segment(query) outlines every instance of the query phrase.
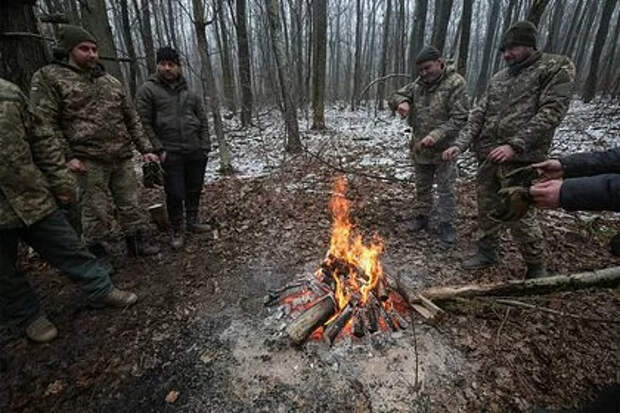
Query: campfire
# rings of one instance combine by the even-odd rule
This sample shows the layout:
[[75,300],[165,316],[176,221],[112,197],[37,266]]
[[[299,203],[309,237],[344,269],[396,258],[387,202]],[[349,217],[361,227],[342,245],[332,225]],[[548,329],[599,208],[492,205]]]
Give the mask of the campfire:
[[330,244],[325,258],[313,276],[297,280],[277,290],[271,290],[265,299],[265,305],[281,304],[282,311],[292,320],[286,328],[286,333],[293,344],[298,345],[313,339],[322,339],[332,345],[338,337],[349,336],[360,338],[379,331],[395,331],[406,328],[410,324],[406,319],[406,304],[400,295],[388,287],[380,258],[384,248],[383,242],[378,236],[374,236],[369,243],[365,244],[362,236],[350,220],[349,212],[351,205],[345,196],[347,184],[346,178],[342,176],[335,181],[333,187],[333,194],[329,204],[332,215],[332,223]]

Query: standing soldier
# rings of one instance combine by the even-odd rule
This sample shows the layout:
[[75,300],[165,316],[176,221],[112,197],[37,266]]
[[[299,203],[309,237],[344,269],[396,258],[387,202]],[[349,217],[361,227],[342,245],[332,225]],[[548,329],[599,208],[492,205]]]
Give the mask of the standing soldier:
[[148,243],[146,237],[147,219],[138,204],[138,186],[132,159],[132,150],[134,145],[143,156],[145,163],[159,160],[143,131],[137,113],[119,81],[105,72],[99,62],[96,38],[80,27],[67,25],[60,28],[59,45],[67,56],[66,62],[56,62],[46,66],[35,73],[32,80],[31,98],[37,115],[41,117],[40,134],[61,140],[64,145],[68,168],[78,176],[83,197],[81,204],[82,237],[88,248],[97,256],[107,259],[106,240],[112,231],[114,210],[109,200],[114,200],[118,219],[125,235],[129,254],[133,256],[154,254],[159,251],[157,247]]
[[198,233],[207,231],[208,227],[198,222],[200,196],[203,186],[207,157],[210,150],[210,139],[207,119],[200,96],[190,91],[182,74],[180,60],[177,51],[169,47],[162,47],[157,52],[157,71],[142,85],[137,94],[137,108],[146,131],[155,147],[162,151],[161,155],[163,162],[165,187],[167,208],[172,229],[171,246],[176,250],[184,245],[183,230],[183,217],[185,209],[187,231]]
[[[467,125],[460,134],[454,145],[443,153],[443,159],[450,161],[468,148],[472,148],[480,164],[477,177],[478,185],[478,207],[480,236],[477,254],[463,263],[463,268],[468,270],[485,268],[496,264],[500,225],[490,217],[490,213],[502,201],[498,192],[502,186],[501,180],[511,171],[545,159],[556,128],[567,112],[571,98],[575,73],[574,65],[567,57],[542,53],[536,49],[537,28],[529,21],[520,21],[511,26],[503,36],[500,49],[508,66],[493,76],[485,93],[475,108],[471,111]],[[543,262],[543,235],[534,209],[530,208],[526,215],[520,220],[506,223],[518,244],[527,265],[526,278],[534,278],[545,276],[547,272]]]
[[395,92],[389,100],[390,107],[406,118],[413,131],[410,144],[415,166],[416,192],[416,217],[410,229],[417,231],[427,228],[429,216],[433,203],[432,186],[437,183],[440,239],[444,246],[449,247],[454,246],[455,236],[454,226],[455,212],[455,188],[456,166],[452,163],[441,162],[441,152],[452,145],[460,128],[466,123],[469,107],[469,101],[464,78],[458,74],[452,65],[446,65],[440,53],[436,48],[430,46],[423,49],[416,58],[416,65],[420,75],[418,79]]
[[113,286],[106,269],[83,245],[74,231],[56,205],[56,200],[63,204],[71,203],[75,195],[75,182],[66,167],[64,157],[58,140],[53,136],[40,136],[35,133],[34,119],[26,98],[15,85],[0,79],[0,187],[0,310],[12,323],[24,327],[26,335],[35,342],[48,342],[57,336],[57,330],[41,310],[39,302],[26,278],[16,267],[18,242],[22,240],[32,247],[42,257],[58,268],[80,287],[94,306],[106,306],[125,307],[133,304],[138,300],[135,294],[119,290]]

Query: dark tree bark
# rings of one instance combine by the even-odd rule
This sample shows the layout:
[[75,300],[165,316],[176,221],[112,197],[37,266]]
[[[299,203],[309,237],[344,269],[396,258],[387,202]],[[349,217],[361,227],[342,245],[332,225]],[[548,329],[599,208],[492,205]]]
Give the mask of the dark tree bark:
[[314,27],[313,31],[314,35],[313,40],[314,47],[313,56],[312,100],[313,112],[313,120],[312,129],[325,129],[324,109],[325,93],[326,52],[327,38],[327,0],[313,0],[313,23]]
[[598,8],[599,2],[591,3],[589,1],[585,11],[586,15],[584,25],[577,43],[575,47],[575,51],[576,55],[575,60],[575,65],[578,73],[585,72],[586,68],[584,66],[587,61],[586,57],[589,56],[589,42],[591,31],[586,29],[594,26],[596,17],[598,12]]
[[0,77],[10,81],[18,85],[24,93],[28,94],[30,89],[30,80],[35,71],[46,64],[46,60],[43,39],[38,38],[39,34],[33,8],[35,1],[24,1],[13,0],[2,2],[0,6],[0,33],[24,33],[33,34],[33,36],[11,36],[0,34]]
[[136,90],[136,82],[137,74],[136,70],[137,66],[136,54],[132,37],[127,0],[119,0],[121,9],[122,27],[122,33],[125,44],[128,57],[131,61],[129,65],[129,85],[131,96],[135,96]]
[[445,46],[446,36],[450,15],[452,10],[453,0],[436,0],[433,27],[433,32],[431,40],[431,44],[439,50],[443,52]]
[[608,93],[613,90],[613,83],[614,68],[618,67],[614,64],[619,56],[617,56],[618,44],[620,41],[620,13],[617,13],[616,19],[615,30],[611,30],[611,33],[615,33],[614,37],[611,40],[611,44],[612,46],[610,52],[607,57],[607,60],[605,72],[603,79],[605,87],[604,86],[604,91]]
[[544,50],[549,53],[556,53],[559,51],[561,38],[563,19],[565,16],[565,2],[561,1],[556,1],[552,9],[553,13],[552,18],[549,29],[549,34],[545,46]]
[[353,75],[353,88],[351,96],[351,110],[356,110],[359,103],[359,96],[358,96],[361,86],[361,64],[362,42],[363,20],[363,4],[362,0],[356,0],[356,18],[355,41],[355,51]]
[[[577,37],[583,24],[585,14],[583,10],[586,0],[581,0],[577,5],[570,24],[569,27],[569,31],[565,38],[564,42],[562,46],[562,51],[561,53],[565,55],[570,53],[571,46],[575,47],[574,46],[577,40]],[[572,52],[571,55],[575,55]]]
[[250,68],[249,47],[247,27],[246,4],[246,0],[236,0],[236,28],[237,36],[238,66],[239,78],[241,93],[241,121],[243,126],[248,126],[251,120],[253,100],[252,89],[252,84]]
[[606,39],[608,35],[610,20],[618,0],[605,0],[604,2],[601,20],[598,27],[592,53],[590,68],[584,87],[583,101],[587,103],[591,101],[594,97],[596,93],[598,75],[599,63],[603,57],[601,54]]
[[218,0],[217,24],[216,31],[219,29],[220,51],[220,60],[222,71],[222,78],[224,97],[224,106],[230,111],[234,113],[236,111],[235,98],[235,89],[234,78],[232,70],[232,64],[230,55],[227,26],[223,4],[223,0]]
[[476,88],[476,95],[479,96],[483,93],[486,87],[489,76],[489,72],[492,53],[493,41],[496,32],[500,6],[500,2],[493,0],[491,0],[491,10],[489,16],[487,30],[485,37],[485,40],[483,48],[483,56]]
[[464,0],[463,7],[463,11],[460,24],[460,31],[459,48],[457,66],[458,71],[462,76],[466,76],[467,68],[467,61],[469,48],[471,27],[472,8],[474,0]]
[[141,9],[136,8],[136,13],[139,14],[141,10],[141,17],[142,29],[141,31],[146,59],[146,65],[149,73],[154,73],[156,65],[155,58],[155,52],[153,40],[153,35],[150,10],[150,2],[147,0],[142,0],[141,5]]
[[[386,0],[386,2],[383,26],[382,47],[379,75],[381,77],[385,77],[389,63],[388,59],[389,59],[388,49],[389,45],[389,29],[391,26],[391,0]],[[383,110],[384,106],[385,92],[385,82],[379,82],[377,90],[377,110]]]
[[540,25],[540,21],[544,12],[546,7],[550,0],[534,0],[531,7],[529,11],[526,19],[533,23],[538,27]]
[[[117,58],[117,54],[111,29],[107,15],[106,4],[105,0],[82,0],[81,4],[82,10],[82,20],[85,28],[89,31],[96,37],[100,56],[105,56],[113,58]],[[123,77],[119,62],[116,60],[106,60],[105,65],[107,71],[118,79],[123,81]]]
[[[500,30],[499,37],[501,42],[501,37],[508,29],[515,20],[514,16],[518,14],[518,9],[517,0],[509,0],[507,10]],[[493,66],[492,73],[497,72],[499,68],[502,61],[501,54],[499,53],[494,53]]]
[[168,19],[170,39],[172,46],[176,49],[178,48],[177,44],[176,31],[178,30],[176,27],[174,13],[174,9],[173,5],[172,0],[168,0]]
[[302,148],[299,132],[296,110],[289,90],[291,83],[288,62],[284,44],[282,40],[282,36],[281,17],[279,12],[277,0],[266,0],[267,10],[269,22],[269,31],[276,63],[276,67],[280,84],[280,89],[283,106],[283,114],[287,131],[287,137],[286,148],[288,152],[295,153],[301,152]]
[[408,62],[412,75],[415,75],[417,72],[415,64],[415,59],[418,53],[420,52],[424,45],[424,34],[428,8],[428,0],[420,0],[416,2],[414,20],[409,43],[410,44]]

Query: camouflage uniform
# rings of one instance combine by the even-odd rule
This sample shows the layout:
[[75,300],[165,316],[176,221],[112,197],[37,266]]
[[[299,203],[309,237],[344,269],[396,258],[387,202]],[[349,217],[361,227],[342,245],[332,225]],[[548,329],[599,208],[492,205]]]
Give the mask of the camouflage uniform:
[[[428,216],[432,207],[432,183],[437,182],[439,222],[453,222],[455,213],[455,186],[456,168],[454,163],[442,161],[441,156],[442,151],[452,145],[459,130],[466,122],[469,108],[469,100],[466,89],[466,83],[463,77],[457,73],[452,65],[447,65],[440,78],[428,85],[419,78],[403,87],[393,94],[388,102],[393,111],[400,104],[407,101],[411,106],[407,120],[412,129],[410,147],[415,167],[416,191],[417,198],[415,215]],[[420,147],[419,143],[427,134],[435,139],[435,146],[428,148]]]
[[24,275],[16,269],[18,239],[25,241],[43,257],[80,285],[89,298],[94,299],[106,295],[112,288],[108,273],[84,247],[62,214],[58,211],[54,197],[74,193],[75,182],[65,165],[65,160],[58,140],[50,136],[41,136],[34,133],[38,119],[31,112],[26,98],[15,85],[0,79],[0,176],[0,305],[5,316],[17,321],[30,321],[39,314],[39,303]]
[[154,151],[144,132],[134,107],[117,79],[104,72],[102,68],[86,71],[69,64],[54,63],[44,67],[35,73],[32,80],[31,96],[35,109],[42,119],[39,134],[60,139],[63,143],[66,160],[76,158],[85,163],[87,170],[85,176],[81,177],[83,238],[88,245],[98,244],[114,232],[112,208],[110,201],[114,201],[121,226],[126,235],[133,235],[146,228],[147,223],[145,214],[139,209],[137,195],[138,185],[132,161],[132,150],[134,145],[141,154]]
[[[481,165],[477,175],[479,227],[481,233],[478,243],[479,250],[495,254],[498,244],[498,233],[501,227],[488,216],[499,201],[497,193],[501,186],[501,176],[513,169],[546,159],[555,129],[561,122],[569,107],[575,74],[574,65],[567,57],[542,53],[537,50],[524,61],[502,70],[493,76],[484,95],[470,113],[467,125],[460,134],[455,143],[462,152],[471,147]],[[537,264],[543,261],[543,235],[534,209],[530,209],[525,217],[518,221],[506,223],[520,247],[521,252],[527,264]],[[499,165],[485,159],[494,148],[506,144],[510,145],[516,152],[514,159]]]

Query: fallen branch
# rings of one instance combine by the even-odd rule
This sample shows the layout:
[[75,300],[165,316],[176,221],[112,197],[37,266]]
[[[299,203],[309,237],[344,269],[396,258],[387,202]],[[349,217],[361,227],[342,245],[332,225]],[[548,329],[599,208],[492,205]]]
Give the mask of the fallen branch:
[[375,79],[368,84],[360,93],[358,99],[361,100],[361,99],[370,88],[371,87],[375,84],[381,82],[383,82],[392,78],[402,77],[406,78],[411,79],[411,74],[401,74],[397,73],[395,74],[391,74],[378,78]]
[[547,313],[560,316],[565,317],[586,321],[602,323],[616,324],[620,324],[620,320],[605,319],[599,318],[587,317],[581,316],[574,314],[552,309],[545,307],[519,301],[506,299],[501,299],[493,299],[487,300],[495,303],[515,307],[520,307],[530,309]]

